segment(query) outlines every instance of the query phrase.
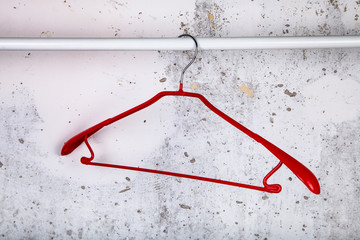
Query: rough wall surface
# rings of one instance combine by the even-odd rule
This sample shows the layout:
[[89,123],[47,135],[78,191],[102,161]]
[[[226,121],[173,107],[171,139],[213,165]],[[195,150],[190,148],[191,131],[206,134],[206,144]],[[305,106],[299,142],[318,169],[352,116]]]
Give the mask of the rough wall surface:
[[[270,180],[283,186],[282,193],[273,194],[179,178],[81,165],[80,157],[90,155],[84,144],[69,156],[61,157],[60,150],[64,142],[77,133],[144,101],[160,91],[177,89],[181,71],[193,53],[171,51],[131,52],[0,52],[0,239],[321,239],[356,239],[360,234],[360,211],[357,205],[360,194],[359,172],[360,144],[360,49],[293,50],[200,51],[198,58],[185,75],[185,89],[203,94],[217,107],[244,125],[282,148],[312,170],[319,179],[322,190],[320,195],[313,195],[288,168],[282,167]],[[360,35],[360,2],[355,0],[341,1],[253,1],[143,1],[95,0],[28,1],[20,0],[0,2],[0,37],[175,37],[185,32],[200,37],[292,36]],[[260,185],[264,175],[277,164],[277,159],[261,146],[217,117],[196,100],[170,97],[160,101],[149,108],[104,129],[89,140],[95,151],[97,161],[130,165],[199,175]]]

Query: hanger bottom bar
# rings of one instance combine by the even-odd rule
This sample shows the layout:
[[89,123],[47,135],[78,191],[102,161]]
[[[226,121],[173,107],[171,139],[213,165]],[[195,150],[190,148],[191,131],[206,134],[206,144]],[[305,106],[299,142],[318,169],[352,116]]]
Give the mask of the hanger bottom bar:
[[[80,51],[107,50],[111,51],[126,50],[133,51],[156,50],[192,50],[195,46],[193,40],[188,38],[120,38],[116,39],[108,38],[91,38],[87,39],[83,38],[0,38],[0,51],[10,51],[19,50],[36,51],[40,50],[53,51]],[[328,36],[324,37],[253,37],[231,38],[197,38],[200,50],[225,50],[248,49],[280,49],[333,48],[349,48],[360,47],[360,36]]]
[[[110,164],[93,162],[89,162],[84,165],[88,165],[104,167],[122,169],[136,171],[151,173],[171,176],[191,179],[209,182],[227,185],[244,188],[267,192],[272,193],[279,193],[281,190],[281,186],[280,188],[275,185],[268,185],[268,187],[262,187],[245,184],[234,182],[217,179],[210,178],[198,176],[179,173],[165,171],[143,168],[135,167],[119,165]],[[274,186],[276,187],[271,187]]]

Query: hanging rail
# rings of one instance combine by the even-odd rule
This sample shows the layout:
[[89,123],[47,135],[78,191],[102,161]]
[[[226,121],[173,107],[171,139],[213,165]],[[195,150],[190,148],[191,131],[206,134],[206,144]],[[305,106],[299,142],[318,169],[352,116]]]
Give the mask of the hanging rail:
[[[47,50],[51,51],[56,50],[64,51],[99,50],[109,50],[113,51],[118,50],[137,50],[141,51],[146,50],[192,50],[194,47],[194,43],[191,39],[179,38],[0,38],[0,51],[27,50]],[[224,50],[247,49],[288,49],[327,48],[349,48],[360,47],[360,36],[328,36],[324,37],[253,37],[231,38],[197,38],[200,50]]]

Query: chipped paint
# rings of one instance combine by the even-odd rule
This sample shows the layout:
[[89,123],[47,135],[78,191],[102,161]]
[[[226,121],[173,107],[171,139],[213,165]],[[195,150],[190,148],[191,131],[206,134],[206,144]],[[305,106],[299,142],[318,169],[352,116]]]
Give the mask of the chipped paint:
[[241,87],[239,89],[240,91],[246,94],[251,98],[255,97],[254,96],[254,95],[253,91],[246,86],[244,82]]
[[193,83],[191,87],[191,89],[196,90],[198,89],[198,84],[197,83]]

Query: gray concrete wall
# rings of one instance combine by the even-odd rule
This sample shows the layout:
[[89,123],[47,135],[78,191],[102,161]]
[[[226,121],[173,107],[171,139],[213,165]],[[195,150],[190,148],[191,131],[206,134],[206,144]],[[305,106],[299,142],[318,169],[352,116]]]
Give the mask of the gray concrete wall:
[[[356,239],[360,233],[359,191],[360,73],[359,61],[360,49],[200,51],[198,58],[185,75],[185,89],[202,94],[221,110],[286,151],[312,170],[320,181],[321,195],[313,195],[288,168],[282,167],[269,181],[283,185],[282,193],[274,194],[179,178],[82,165],[78,160],[89,152],[83,145],[70,155],[61,157],[60,152],[63,143],[78,132],[147,100],[159,91],[177,89],[181,70],[192,54],[173,51],[129,52],[0,52],[0,239]],[[59,1],[18,1],[0,2],[0,37],[175,37],[185,32],[200,37],[360,35],[360,1],[256,1],[120,1],[116,0],[88,1],[63,0]],[[170,97],[160,101],[147,109],[104,129],[89,139],[96,153],[96,161],[167,170],[259,185],[267,172],[277,164],[277,159],[261,146],[217,117],[196,100]],[[243,92],[243,83],[253,92],[253,97]]]

